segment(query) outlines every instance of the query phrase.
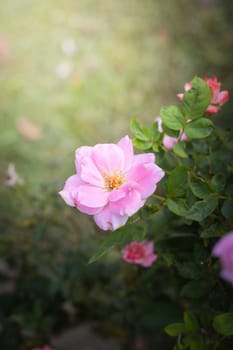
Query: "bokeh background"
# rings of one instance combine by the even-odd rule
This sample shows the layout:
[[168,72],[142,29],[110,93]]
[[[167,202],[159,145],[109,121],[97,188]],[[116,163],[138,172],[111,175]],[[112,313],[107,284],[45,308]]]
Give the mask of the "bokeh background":
[[[195,74],[203,77],[216,75],[232,96],[233,78],[233,4],[231,0],[162,0],[117,0],[9,0],[1,3],[0,14],[0,118],[1,126],[0,149],[0,169],[1,173],[0,196],[0,319],[1,327],[0,348],[6,350],[24,348],[31,349],[33,345],[39,345],[61,330],[77,323],[89,322],[95,325],[102,335],[130,339],[133,345],[134,316],[126,316],[130,331],[125,335],[122,329],[123,321],[118,319],[119,312],[130,305],[122,303],[120,289],[133,282],[122,276],[120,259],[113,254],[108,261],[91,266],[87,264],[88,259],[96,249],[102,234],[89,219],[64,204],[57,194],[63,185],[65,179],[74,172],[74,151],[79,146],[118,141],[122,136],[129,133],[129,123],[132,116],[148,125],[152,123],[162,105],[176,103],[176,94],[182,92],[184,83],[191,80]],[[232,106],[231,100],[213,120],[227,129],[232,129],[232,120],[228,117]],[[167,320],[148,319],[143,327],[148,331],[150,322],[158,328],[157,347],[161,338],[161,330]],[[13,334],[18,343],[9,344],[9,334]],[[109,321],[109,309],[113,314],[114,318]]]

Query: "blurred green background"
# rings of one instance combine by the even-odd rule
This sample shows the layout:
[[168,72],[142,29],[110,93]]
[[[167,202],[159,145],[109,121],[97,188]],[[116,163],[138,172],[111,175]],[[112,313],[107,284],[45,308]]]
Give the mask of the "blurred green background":
[[[95,238],[102,235],[86,217],[67,207],[57,195],[67,177],[74,173],[74,153],[76,148],[82,145],[93,145],[97,143],[115,142],[129,132],[129,123],[132,116],[148,125],[152,123],[162,105],[176,103],[176,94],[183,91],[183,84],[197,75],[203,77],[216,75],[232,96],[233,84],[233,25],[233,4],[231,0],[197,0],[193,1],[179,0],[116,0],[9,0],[1,4],[0,15],[0,118],[1,126],[0,149],[0,169],[1,173],[0,194],[0,248],[1,258],[18,273],[10,279],[14,285],[13,294],[27,295],[33,286],[37,292],[41,289],[41,277],[50,287],[49,292],[45,291],[40,295],[42,306],[34,305],[35,295],[29,300],[28,309],[33,310],[22,322],[24,328],[33,327],[36,331],[45,315],[44,300],[54,293],[61,292],[62,298],[85,305],[84,296],[94,276],[97,290],[101,289],[101,278],[106,282],[106,276],[98,277],[95,268],[85,267],[89,256],[95,251]],[[6,186],[8,163],[13,163],[24,184],[20,186]],[[214,119],[225,128],[230,128],[233,122],[227,117],[232,105],[231,100]],[[81,297],[74,292],[81,289],[73,283],[78,277],[83,281]],[[75,269],[78,260],[83,266],[81,277]],[[2,319],[12,312],[10,308],[1,313]],[[47,322],[47,332],[54,328],[54,324]],[[3,270],[1,278],[8,281],[9,277]],[[112,271],[105,272],[111,282]],[[20,305],[24,299],[16,299],[15,304]],[[91,270],[93,275],[87,277]],[[67,272],[70,279],[65,278]],[[80,251],[76,254],[77,246]]]

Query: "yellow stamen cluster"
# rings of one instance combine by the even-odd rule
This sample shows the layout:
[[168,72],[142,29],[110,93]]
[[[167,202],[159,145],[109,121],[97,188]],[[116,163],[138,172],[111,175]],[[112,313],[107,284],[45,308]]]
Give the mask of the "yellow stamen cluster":
[[119,189],[120,186],[124,183],[125,177],[121,174],[117,174],[109,175],[104,173],[103,176],[107,190]]

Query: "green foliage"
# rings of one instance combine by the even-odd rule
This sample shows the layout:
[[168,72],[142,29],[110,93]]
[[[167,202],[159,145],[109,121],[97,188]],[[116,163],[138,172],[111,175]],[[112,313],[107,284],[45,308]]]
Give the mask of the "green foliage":
[[[219,277],[219,264],[212,259],[212,250],[217,239],[232,230],[233,206],[233,188],[232,184],[233,152],[232,142],[225,133],[216,127],[210,119],[205,116],[206,109],[210,102],[210,89],[202,79],[196,77],[192,81],[192,88],[184,94],[181,108],[175,106],[161,107],[160,114],[162,119],[163,133],[178,139],[172,150],[167,150],[161,145],[162,139],[158,137],[154,142],[156,146],[151,148],[156,154],[158,164],[166,171],[166,176],[162,183],[159,196],[155,194],[154,203],[160,206],[161,210],[155,213],[154,218],[150,218],[151,226],[151,235],[155,237],[157,251],[160,257],[160,264],[172,269],[172,273],[177,284],[177,300],[185,305],[184,310],[184,322],[175,322],[165,327],[165,332],[173,337],[177,337],[177,343],[173,349],[178,350],[194,350],[231,349],[233,345],[232,339],[233,331],[233,314],[229,312],[229,305],[232,301],[233,294],[232,287],[227,286]],[[180,141],[182,132],[188,137],[188,141]]]
[[179,107],[175,106],[170,106],[168,107],[162,107],[160,110],[160,114],[163,124],[168,128],[172,130],[178,131],[184,127],[185,123],[185,119]]
[[233,313],[225,313],[215,316],[214,320],[213,321],[213,326],[216,331],[220,334],[227,336],[229,336],[233,335]]
[[135,225],[129,224],[125,226],[121,228],[120,228],[114,232],[110,233],[109,235],[100,246],[98,251],[94,256],[93,255],[89,261],[89,263],[93,263],[106,254],[109,250],[115,246],[122,246],[129,242],[133,240],[139,242],[143,240],[145,236],[146,232],[145,227],[144,225]]
[[186,146],[185,142],[177,142],[174,146],[173,150],[176,155],[182,158],[188,158],[188,156],[185,150]]
[[182,107],[181,107],[187,119],[189,119],[194,120],[199,118],[202,117],[206,109],[210,102],[211,95],[210,93],[210,89],[206,83],[200,78],[196,77],[192,80],[191,85],[192,83],[192,88],[184,93],[184,96],[182,102]]
[[[160,112],[163,124],[163,132],[159,131],[157,122],[153,122],[150,128],[133,119],[131,123],[131,130],[134,135],[134,145],[139,149],[156,153],[156,163],[164,169],[166,175],[158,185],[156,192],[139,212],[129,219],[128,224],[114,232],[103,233],[95,230],[89,220],[82,222],[83,216],[70,208],[65,209],[55,195],[62,184],[53,182],[46,187],[41,187],[39,193],[30,192],[25,185],[20,188],[4,188],[2,192],[0,252],[8,268],[5,272],[0,263],[0,282],[14,284],[10,293],[0,293],[0,349],[18,350],[20,345],[22,349],[42,346],[55,334],[65,327],[73,326],[81,322],[93,322],[102,334],[117,336],[122,339],[129,337],[129,342],[124,348],[134,348],[139,336],[151,339],[147,349],[202,350],[232,350],[232,301],[233,295],[232,286],[219,277],[221,265],[212,255],[213,246],[219,238],[232,229],[233,206],[232,141],[204,115],[210,96],[208,87],[199,77],[192,80],[192,89],[185,93],[180,107],[173,106],[163,107]],[[121,262],[121,250],[132,240],[140,242],[147,239],[155,242],[155,252],[159,256],[150,269]],[[177,142],[171,150],[163,146],[164,134],[177,138]],[[72,106],[63,110],[70,117],[77,112]],[[180,141],[183,133],[188,137],[188,141]],[[161,332],[163,327],[171,339]],[[76,101],[76,89],[71,97]],[[57,170],[52,162],[51,168]],[[154,340],[157,346],[151,346]]]
[[206,118],[200,118],[200,119],[192,121],[186,124],[184,131],[187,137],[188,137],[191,139],[197,139],[204,138],[210,135],[212,131],[213,127],[213,125],[212,121]]

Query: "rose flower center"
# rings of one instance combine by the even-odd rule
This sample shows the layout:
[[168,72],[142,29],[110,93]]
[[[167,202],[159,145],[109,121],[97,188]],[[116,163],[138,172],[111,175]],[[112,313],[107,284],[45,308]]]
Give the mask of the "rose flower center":
[[119,189],[120,186],[124,183],[125,177],[121,174],[112,174],[114,175],[103,174],[103,175],[105,181],[105,185],[107,189],[108,190]]

